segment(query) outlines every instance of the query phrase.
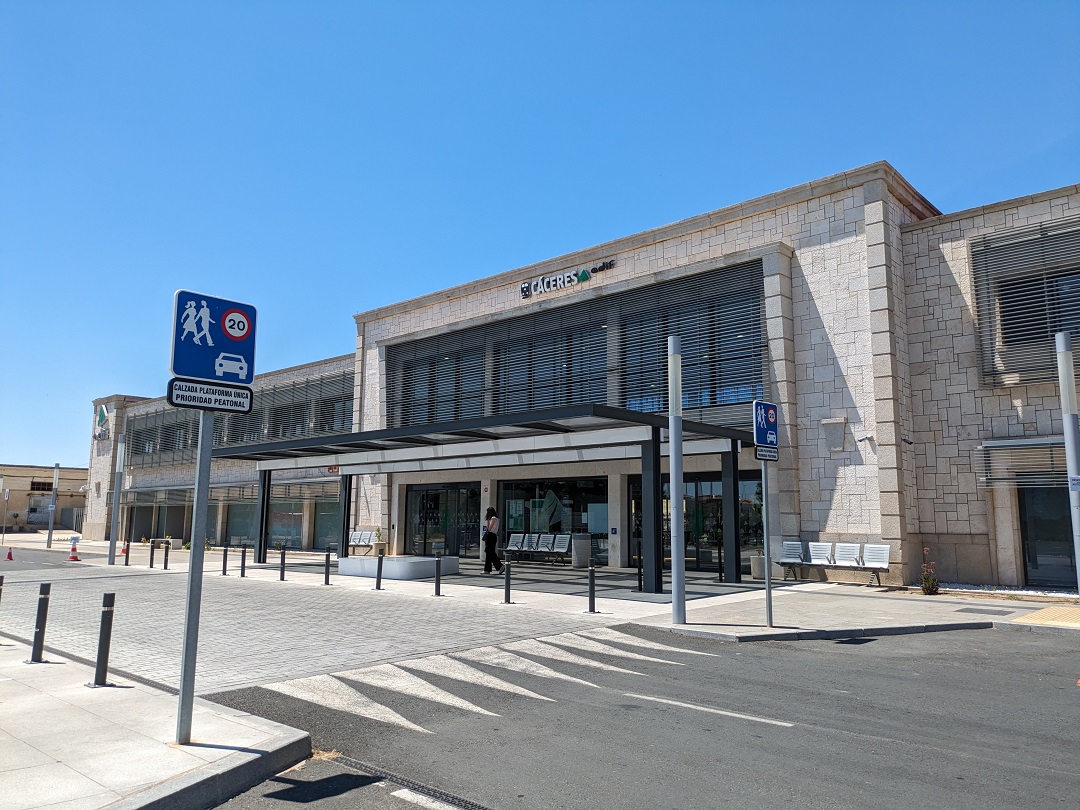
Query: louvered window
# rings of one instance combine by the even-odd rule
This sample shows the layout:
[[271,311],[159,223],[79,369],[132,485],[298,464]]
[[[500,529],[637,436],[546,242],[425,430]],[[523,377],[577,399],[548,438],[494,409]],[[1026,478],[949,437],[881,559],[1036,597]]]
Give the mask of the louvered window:
[[667,336],[679,335],[683,346],[684,412],[687,418],[739,426],[745,421],[745,407],[733,408],[765,394],[766,356],[762,326],[762,262],[754,261],[591,299],[425,339],[387,346],[386,357],[388,427],[399,427],[576,404],[607,404],[648,412],[666,412]]
[[1080,216],[1017,229],[972,240],[971,251],[976,293],[982,379],[992,384],[1019,384],[1052,381],[1056,379],[1055,334],[1061,331],[1071,331],[1080,339]]

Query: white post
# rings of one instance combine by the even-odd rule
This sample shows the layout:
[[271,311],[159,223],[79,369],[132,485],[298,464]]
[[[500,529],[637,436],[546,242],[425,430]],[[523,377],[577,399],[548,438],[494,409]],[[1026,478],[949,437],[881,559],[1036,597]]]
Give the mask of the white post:
[[769,519],[768,461],[761,461],[762,485],[762,524],[764,544],[765,588],[766,622],[768,628],[773,628],[772,594],[771,565],[772,566],[769,530]]
[[54,465],[53,485],[49,509],[49,518],[47,540],[46,548],[51,548],[57,497],[57,492],[59,481],[59,462]]
[[668,336],[669,415],[669,486],[671,510],[670,529],[671,545],[672,599],[672,624],[686,624],[685,589],[685,560],[682,452],[682,412],[681,353],[680,337]]
[[121,497],[123,482],[126,442],[126,433],[121,433],[118,437],[117,443],[116,466],[114,472],[113,492],[108,559],[109,566],[115,564],[116,548],[119,536],[120,524]]
[[1069,480],[1069,494],[1071,510],[1074,553],[1074,564],[1077,570],[1078,590],[1080,590],[1080,423],[1078,423],[1076,389],[1070,332],[1058,332],[1056,336],[1057,359],[1067,471]]

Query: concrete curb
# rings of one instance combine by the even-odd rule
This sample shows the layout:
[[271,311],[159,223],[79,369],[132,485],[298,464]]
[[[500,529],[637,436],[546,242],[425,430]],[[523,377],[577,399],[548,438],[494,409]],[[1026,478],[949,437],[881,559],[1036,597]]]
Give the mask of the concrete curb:
[[786,641],[826,640],[927,633],[960,630],[989,629],[996,627],[999,623],[987,621],[938,623],[882,627],[804,630],[796,629],[785,631],[761,632],[757,631],[738,633],[703,630],[693,628],[645,624],[639,625],[663,630],[679,635],[691,636],[733,642]]
[[275,735],[263,748],[239,750],[220,760],[206,765],[109,805],[110,810],[199,810],[217,806],[262,782],[310,757],[312,752],[310,736],[305,732],[260,718],[260,725],[274,731]]
[[1080,629],[1048,625],[1036,625],[1004,621],[994,622],[995,629],[999,629],[1035,633],[1033,634],[1060,636],[1073,636],[1080,635]]

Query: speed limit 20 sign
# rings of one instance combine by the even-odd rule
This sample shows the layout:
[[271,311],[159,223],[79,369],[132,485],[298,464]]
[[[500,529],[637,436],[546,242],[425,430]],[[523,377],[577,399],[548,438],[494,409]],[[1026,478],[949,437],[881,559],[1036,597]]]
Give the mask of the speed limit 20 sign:
[[175,378],[231,384],[250,385],[255,373],[255,352],[256,308],[252,305],[185,290],[175,292],[171,363],[171,372]]

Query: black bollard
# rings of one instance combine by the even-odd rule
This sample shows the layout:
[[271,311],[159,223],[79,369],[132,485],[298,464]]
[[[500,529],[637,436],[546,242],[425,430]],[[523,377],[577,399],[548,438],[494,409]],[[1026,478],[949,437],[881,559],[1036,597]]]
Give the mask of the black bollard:
[[171,546],[171,542],[167,540],[164,545],[163,570],[168,570],[169,553]]
[[2,598],[3,585],[4,581],[4,576],[0,574],[0,598]]
[[435,559],[435,579],[434,594],[436,597],[441,596],[441,554],[436,554]]
[[286,548],[284,544],[281,547],[281,557],[280,562],[279,581],[285,581],[285,570],[286,552]]
[[97,659],[93,687],[107,686],[107,673],[112,631],[115,599],[115,593],[105,593],[103,599],[102,613],[100,626]]
[[511,565],[509,560],[504,560],[504,604],[511,604],[510,592],[511,588]]
[[328,545],[325,551],[324,570],[324,585],[330,585],[330,573],[331,549],[329,545]]
[[597,613],[595,606],[595,562],[594,558],[590,558],[588,577],[588,613]]
[[241,551],[240,578],[244,578],[246,575],[246,558],[247,546],[242,544]]
[[223,552],[222,565],[222,576],[227,576],[227,559],[228,545],[226,541],[222,548]]
[[643,562],[641,552],[641,543],[639,542],[637,561],[637,590],[639,593],[643,591]]
[[124,556],[124,567],[128,566],[131,555],[131,545],[130,541],[125,541]]
[[43,663],[43,655],[44,643],[51,588],[51,583],[41,583],[39,589],[39,599],[33,641],[31,658],[28,663]]
[[384,552],[381,548],[379,551],[377,563],[376,590],[382,590],[381,584],[382,578],[384,556]]
[[151,542],[150,549],[149,566],[151,569],[154,568],[154,563],[155,551],[156,543]]

